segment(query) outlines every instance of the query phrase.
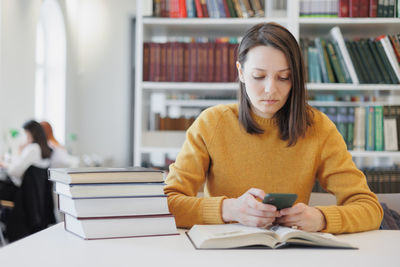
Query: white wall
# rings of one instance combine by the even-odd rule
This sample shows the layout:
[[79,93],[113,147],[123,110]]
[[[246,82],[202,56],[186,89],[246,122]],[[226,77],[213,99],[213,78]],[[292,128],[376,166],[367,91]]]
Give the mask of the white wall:
[[[71,38],[75,43],[75,63],[74,76],[70,82],[71,94],[71,102],[67,104],[68,113],[78,106],[78,112],[74,112],[73,117],[78,124],[76,126],[80,151],[84,153],[96,153],[106,158],[113,158],[115,165],[121,166],[129,163],[129,148],[130,136],[129,129],[131,117],[130,112],[130,55],[131,51],[130,44],[130,23],[135,11],[135,1],[127,0],[110,1],[106,0],[79,0],[75,8],[79,12],[72,14],[76,19],[72,21],[69,12],[68,15]],[[68,9],[68,0],[67,1],[67,13]]]
[[[121,166],[129,164],[130,152],[129,146],[131,137],[129,131],[131,117],[130,112],[130,57],[131,53],[130,42],[130,24],[135,12],[135,0],[59,0],[65,15],[67,31],[67,75],[66,132],[78,134],[77,153],[82,154],[97,154],[106,159],[112,159],[112,165]],[[11,127],[20,127],[25,120],[32,118],[34,113],[35,35],[41,0],[0,0],[2,4],[0,18],[1,22],[0,35],[0,133]]]
[[29,119],[33,118],[34,110],[35,58],[35,40],[36,24],[38,17],[41,0],[32,0],[28,1],[22,0],[1,0],[0,31],[1,36],[0,43],[0,137],[0,151],[3,152],[5,148],[4,139],[5,132],[10,128],[20,128],[23,122]]

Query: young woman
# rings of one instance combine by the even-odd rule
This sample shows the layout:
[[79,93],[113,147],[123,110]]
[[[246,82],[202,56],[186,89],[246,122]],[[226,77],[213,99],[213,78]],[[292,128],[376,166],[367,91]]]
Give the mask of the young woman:
[[48,168],[50,163],[50,157],[52,153],[52,149],[48,146],[46,137],[42,127],[39,123],[33,120],[31,120],[26,122],[23,126],[27,138],[26,143],[22,144],[20,148],[20,152],[18,156],[12,159],[10,164],[5,164],[4,162],[0,162],[0,166],[6,168],[9,179],[5,181],[0,181],[0,199],[13,200],[14,194],[18,186],[20,186],[22,182],[22,178],[26,170],[32,165],[41,168]]
[[50,167],[53,168],[66,168],[77,167],[79,164],[79,158],[74,156],[70,155],[67,151],[55,138],[53,134],[53,131],[52,127],[49,122],[45,121],[39,122],[42,127],[45,133],[49,147],[53,150],[50,160]]
[[[239,104],[221,105],[207,109],[201,114],[187,132],[186,139],[175,163],[171,165],[164,190],[168,197],[169,210],[174,214],[178,227],[190,227],[195,224],[217,224],[231,222],[239,222],[246,225],[264,227],[275,224],[298,228],[307,231],[321,231],[336,233],[365,231],[378,228],[383,215],[382,209],[375,195],[369,189],[364,175],[355,165],[343,139],[333,123],[324,114],[306,104],[305,73],[300,49],[295,39],[288,30],[278,24],[268,23],[256,25],[246,32],[239,46],[237,67],[240,81],[239,96]],[[337,205],[312,207],[307,205],[314,184],[316,180],[329,192],[337,197]],[[299,196],[293,207],[277,211],[274,206],[261,203],[266,193],[295,193]],[[196,197],[197,193],[204,183],[205,197]]]

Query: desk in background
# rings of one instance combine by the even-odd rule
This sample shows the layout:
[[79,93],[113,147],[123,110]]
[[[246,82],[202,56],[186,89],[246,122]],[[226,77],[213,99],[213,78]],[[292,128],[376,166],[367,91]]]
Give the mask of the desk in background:
[[117,266],[155,266],[159,267],[176,266],[204,267],[245,266],[325,266],[333,266],[337,267],[350,266],[374,267],[381,266],[389,267],[400,266],[400,231],[373,231],[355,234],[339,235],[338,238],[359,247],[359,250],[328,249],[314,248],[290,248],[274,250],[268,249],[204,250],[195,250],[183,231],[180,230],[181,235],[175,236],[97,240],[86,241],[65,231],[61,223],[0,249],[0,263],[1,267],[16,266],[64,267],[91,266],[99,267],[104,266],[110,267]]

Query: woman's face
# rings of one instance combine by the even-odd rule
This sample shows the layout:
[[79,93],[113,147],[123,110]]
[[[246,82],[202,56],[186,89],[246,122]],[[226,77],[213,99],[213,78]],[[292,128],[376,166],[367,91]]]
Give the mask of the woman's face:
[[285,56],[280,50],[269,46],[260,45],[252,48],[248,51],[246,60],[243,66],[237,61],[237,65],[240,81],[245,84],[246,91],[251,103],[252,110],[259,116],[266,118],[271,118],[283,107],[287,100],[292,85],[289,66]]
[[31,132],[25,130],[26,140],[27,144],[29,144],[33,143],[34,139],[33,141],[33,137],[31,133]]

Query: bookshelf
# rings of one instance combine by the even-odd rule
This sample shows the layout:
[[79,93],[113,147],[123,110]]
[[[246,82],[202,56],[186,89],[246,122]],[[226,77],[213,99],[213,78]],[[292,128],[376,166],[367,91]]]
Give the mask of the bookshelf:
[[[152,115],[152,94],[166,94],[165,99],[162,103],[164,110],[173,107],[178,109],[193,108],[203,109],[216,104],[233,102],[235,98],[238,84],[234,82],[217,83],[213,82],[165,82],[143,81],[143,74],[141,66],[143,65],[143,43],[156,40],[164,43],[167,38],[194,37],[207,37],[212,38],[224,36],[240,37],[245,30],[260,22],[276,22],[288,28],[299,41],[301,37],[309,37],[328,36],[331,28],[339,25],[345,38],[378,36],[382,34],[393,34],[400,33],[400,18],[308,18],[300,17],[300,0],[289,0],[283,1],[265,0],[265,17],[259,18],[164,18],[143,16],[143,1],[137,1],[135,63],[137,67],[135,73],[134,148],[134,165],[147,165],[155,154],[158,159],[165,157],[171,159],[178,153],[185,138],[185,131],[162,131],[154,130],[149,127]],[[310,101],[310,105],[342,106],[393,105],[400,105],[400,84],[372,84],[308,83],[307,88],[310,95],[321,94],[329,94],[337,95],[350,93],[380,98],[375,102],[358,102],[346,103],[345,101],[331,102]],[[354,158],[360,158],[358,162],[364,161],[369,158],[383,160],[388,159],[392,160],[400,159],[400,152],[374,151],[350,151]],[[286,2],[286,8],[282,10],[273,10],[274,2]],[[184,94],[194,95],[198,98],[180,99],[172,99],[176,96]]]

